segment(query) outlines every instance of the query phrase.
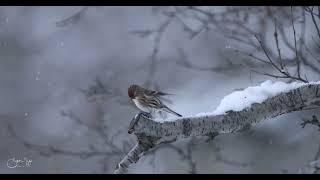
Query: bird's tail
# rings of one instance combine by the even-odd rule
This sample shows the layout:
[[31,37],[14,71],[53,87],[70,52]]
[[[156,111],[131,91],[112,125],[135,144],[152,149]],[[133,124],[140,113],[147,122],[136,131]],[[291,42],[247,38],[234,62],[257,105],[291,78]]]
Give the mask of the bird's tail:
[[163,110],[167,112],[175,115],[179,117],[181,117],[183,116],[178,113],[174,111],[167,107],[163,108]]
[[174,95],[176,94],[169,93],[158,91],[157,91],[156,95],[159,96],[173,95]]

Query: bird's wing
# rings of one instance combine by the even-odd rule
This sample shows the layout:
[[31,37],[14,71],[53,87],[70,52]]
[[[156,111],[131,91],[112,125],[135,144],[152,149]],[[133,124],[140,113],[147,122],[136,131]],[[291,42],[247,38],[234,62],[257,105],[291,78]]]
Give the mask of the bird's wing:
[[160,109],[167,112],[175,115],[179,117],[181,117],[183,116],[178,113],[174,111],[170,108],[163,104],[161,105],[162,107]]
[[154,96],[144,96],[140,98],[139,97],[139,101],[142,105],[151,107],[152,108],[158,109],[163,107],[163,105],[161,101],[157,98]]
[[182,117],[182,115],[178,113],[167,107],[165,107],[161,109],[167,112],[175,115],[179,117]]
[[144,106],[148,106],[152,108],[165,111],[169,113],[171,113],[179,117],[181,117],[183,116],[178,113],[172,110],[164,104],[161,101],[161,100],[156,97],[151,97],[151,98],[147,96],[143,96],[145,97],[139,99],[139,100]]
[[147,96],[159,96],[170,95],[174,95],[169,93],[159,91],[151,90],[146,90],[145,93]]

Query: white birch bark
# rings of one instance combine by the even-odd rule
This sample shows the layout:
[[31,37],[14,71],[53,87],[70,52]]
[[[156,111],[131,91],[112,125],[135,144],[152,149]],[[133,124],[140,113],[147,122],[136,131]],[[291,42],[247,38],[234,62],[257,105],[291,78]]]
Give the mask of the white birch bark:
[[163,143],[169,143],[192,136],[213,136],[223,133],[232,133],[243,129],[249,125],[253,125],[264,120],[270,119],[283,114],[320,107],[320,92],[319,90],[320,84],[307,84],[292,90],[286,93],[282,93],[267,99],[261,103],[255,103],[243,110],[235,112],[236,111],[229,111],[221,115],[211,115],[191,117],[186,117],[178,118],[174,121],[166,122],[156,122],[143,116],[135,116],[139,119],[134,119],[134,124],[131,124],[131,130],[137,138],[138,143],[120,163],[114,173],[119,173],[126,172],[126,169],[133,163],[137,162],[143,153],[156,146]]

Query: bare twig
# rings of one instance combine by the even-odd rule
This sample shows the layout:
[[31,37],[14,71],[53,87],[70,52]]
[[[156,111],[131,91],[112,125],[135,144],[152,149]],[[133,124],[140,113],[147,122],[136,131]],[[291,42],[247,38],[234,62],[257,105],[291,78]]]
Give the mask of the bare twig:
[[320,31],[317,21],[316,23],[315,15],[313,11],[313,8],[315,7],[309,8],[311,7],[305,7],[306,10],[308,10],[306,11],[310,13],[312,20],[317,32],[319,39],[320,37]]
[[63,27],[74,23],[79,21],[80,19],[84,14],[88,8],[89,7],[83,7],[83,8],[74,14],[67,18],[60,21],[56,22],[56,26],[59,27]]
[[259,36],[255,35],[254,36],[259,43],[261,48],[262,48],[263,51],[269,61],[272,66],[280,72],[282,72],[282,70],[274,63],[269,55],[269,54],[265,48],[262,42],[258,37]]
[[8,125],[8,130],[11,136],[17,140],[25,147],[32,150],[37,151],[41,154],[40,155],[46,156],[57,155],[62,155],[78,157],[82,159],[86,159],[97,156],[107,156],[122,155],[118,152],[114,151],[99,151],[92,146],[90,146],[90,151],[77,151],[77,152],[66,150],[60,149],[49,145],[49,146],[33,144],[34,143],[29,142],[18,135],[14,129],[9,123]]
[[274,19],[274,27],[275,25],[274,36],[275,40],[278,53],[278,56],[280,64],[281,69],[284,69],[284,67],[281,55],[281,50],[280,50],[278,38],[277,25],[276,19]]
[[148,74],[146,77],[147,77],[147,79],[144,84],[146,87],[150,87],[153,80],[156,69],[157,57],[159,51],[161,40],[166,29],[169,25],[175,16],[173,15],[171,16],[169,16],[164,23],[163,22],[157,30],[156,29],[156,34],[153,45],[153,48],[150,59],[151,61]]
[[[285,31],[284,33],[284,29],[282,25],[277,27],[279,27],[279,32],[281,36],[280,36],[285,44],[292,52],[296,53],[294,45],[293,45],[289,42],[288,37],[287,38]],[[299,52],[301,60],[301,64],[302,63],[306,66],[308,67],[313,71],[319,74],[320,74],[320,68],[317,66],[309,62],[307,58],[302,55],[301,56],[302,52]],[[304,41],[303,39],[299,42],[304,43]],[[305,26],[305,23],[303,23],[302,26]],[[302,31],[304,35],[304,33],[306,31]],[[300,37],[303,38],[303,35]],[[304,18],[304,15],[303,16]]]
[[316,57],[315,56],[311,51],[306,44],[303,43],[304,46],[306,50],[317,63],[320,63],[320,59]]
[[102,128],[104,127],[97,127],[89,126],[89,125],[85,123],[71,111],[68,112],[62,111],[61,114],[63,116],[69,117],[72,121],[73,120],[80,125],[85,127],[91,130],[91,131],[96,133],[100,137],[107,147],[112,148],[110,149],[114,152],[117,152],[117,154],[121,155],[125,154],[125,151],[122,149],[116,146],[114,142],[110,139],[108,134],[106,133],[105,129]]
[[256,56],[251,53],[250,53],[236,49],[233,50],[237,53],[240,53],[250,57],[253,58],[253,59],[259,61],[257,62],[261,62],[265,64],[272,65],[272,63],[270,63],[270,62],[260,58]]
[[301,125],[303,129],[307,124],[309,124],[313,125],[318,126],[319,129],[318,129],[320,132],[320,120],[318,120],[318,118],[314,115],[313,115],[311,120],[303,120],[303,123],[302,121]]
[[[297,80],[303,82],[309,82],[305,79],[301,78],[300,73],[300,67],[298,67],[298,77],[293,76],[287,71],[280,67],[278,67],[278,65],[273,62],[275,61],[273,61],[264,47],[264,46],[259,38],[255,35],[255,37],[259,43],[263,51],[271,65],[280,73],[284,75],[283,76],[275,75],[268,73],[264,73],[266,72],[261,73],[255,70],[251,70],[253,71],[260,74],[265,75],[276,78],[283,78]],[[280,63],[282,61],[281,59]],[[298,58],[297,56],[296,59]]]
[[298,78],[302,77],[300,75],[300,63],[298,51],[297,46],[296,34],[294,22],[293,14],[292,10],[293,12],[292,8],[293,9],[291,5],[291,18],[292,26],[294,37],[294,49],[295,47],[296,59],[295,57],[297,64],[297,68]]
[[181,54],[181,59],[180,57],[178,62],[177,60],[177,64],[182,65],[184,67],[189,68],[194,70],[203,71],[220,72],[224,72],[228,71],[233,70],[239,67],[240,65],[231,64],[231,63],[224,65],[208,67],[201,67],[193,63],[191,63],[183,49],[179,47],[178,49],[180,56]]
[[254,72],[255,72],[255,73],[271,77],[278,79],[278,78],[283,79],[288,79],[297,80],[305,83],[309,82],[307,80],[293,76],[292,76],[288,74],[282,75],[284,76],[276,75],[264,72],[259,72],[253,69],[250,70]]
[[[317,152],[314,159],[315,161],[319,161],[320,159],[320,144],[317,151]],[[316,174],[320,173],[320,168],[317,168],[314,173],[315,174]]]

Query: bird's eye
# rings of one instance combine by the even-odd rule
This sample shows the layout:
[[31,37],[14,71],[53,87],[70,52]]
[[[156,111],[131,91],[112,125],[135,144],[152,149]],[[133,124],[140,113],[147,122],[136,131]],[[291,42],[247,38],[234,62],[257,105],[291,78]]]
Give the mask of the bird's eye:
[[135,97],[134,96],[134,94],[132,90],[130,88],[128,91],[128,96],[131,98]]

